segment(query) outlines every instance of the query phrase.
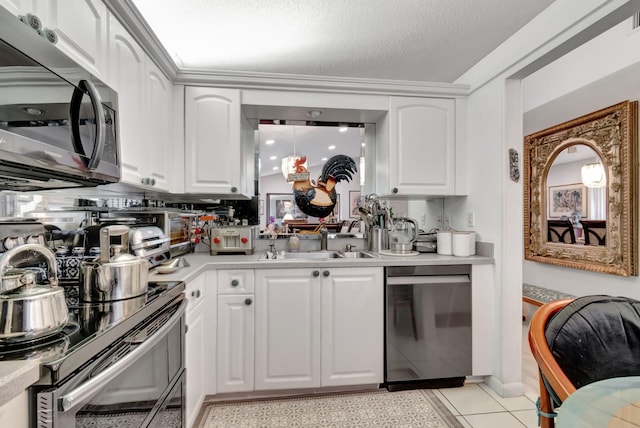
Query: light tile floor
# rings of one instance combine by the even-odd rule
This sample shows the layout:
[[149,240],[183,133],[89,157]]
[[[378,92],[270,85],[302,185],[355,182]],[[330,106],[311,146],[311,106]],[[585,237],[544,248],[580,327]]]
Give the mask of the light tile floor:
[[500,396],[485,384],[466,384],[461,388],[440,389],[433,391],[456,417],[464,427],[469,428],[535,428],[539,426],[535,408],[535,404],[538,394],[537,366],[530,351],[527,338],[528,328],[528,320],[522,326],[522,365],[524,389],[524,395],[519,397],[505,398]]

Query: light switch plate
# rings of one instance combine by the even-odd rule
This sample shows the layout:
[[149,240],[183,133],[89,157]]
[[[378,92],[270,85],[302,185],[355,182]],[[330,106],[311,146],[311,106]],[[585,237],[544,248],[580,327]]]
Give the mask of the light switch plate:
[[469,211],[467,214],[467,226],[470,227],[475,227],[475,212],[473,211]]

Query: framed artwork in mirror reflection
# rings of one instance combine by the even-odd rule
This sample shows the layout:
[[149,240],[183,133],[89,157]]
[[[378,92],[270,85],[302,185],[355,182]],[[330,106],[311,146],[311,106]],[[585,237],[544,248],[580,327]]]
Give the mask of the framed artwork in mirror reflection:
[[558,218],[565,217],[569,219],[573,217],[588,218],[587,187],[580,183],[557,186],[550,186],[548,190],[548,218]]

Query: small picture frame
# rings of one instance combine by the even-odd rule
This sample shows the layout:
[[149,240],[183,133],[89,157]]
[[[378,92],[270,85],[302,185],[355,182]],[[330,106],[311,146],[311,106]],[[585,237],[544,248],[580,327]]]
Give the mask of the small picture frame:
[[358,218],[359,216],[358,210],[361,205],[361,192],[359,191],[349,191],[349,207],[350,217],[353,218]]

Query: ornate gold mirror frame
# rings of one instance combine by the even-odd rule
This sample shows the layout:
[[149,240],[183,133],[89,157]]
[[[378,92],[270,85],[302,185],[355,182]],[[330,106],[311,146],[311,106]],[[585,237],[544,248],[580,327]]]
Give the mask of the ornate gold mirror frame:
[[[637,116],[638,102],[626,101],[527,136],[524,140],[524,233],[525,259],[550,264],[624,276],[638,275],[638,256],[637,252],[638,228],[638,120]],[[606,173],[607,217],[606,246],[594,246],[548,242],[547,237],[547,224],[548,200],[547,175],[556,157],[567,148],[578,144],[590,146],[603,162]]]

